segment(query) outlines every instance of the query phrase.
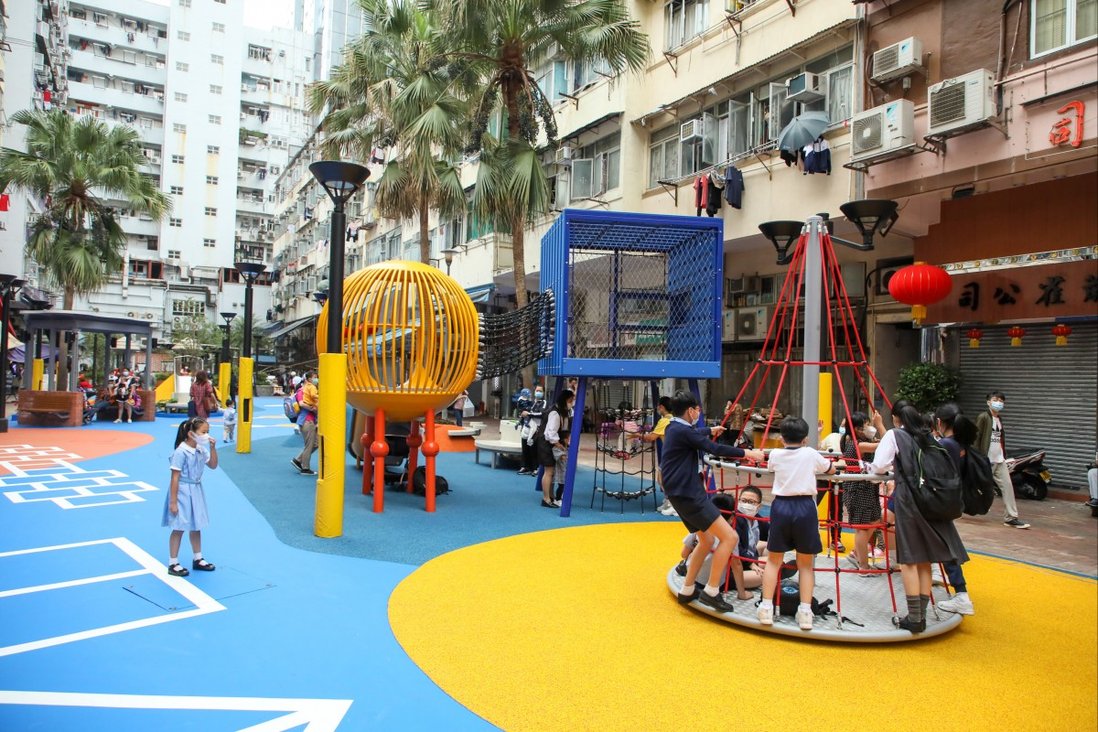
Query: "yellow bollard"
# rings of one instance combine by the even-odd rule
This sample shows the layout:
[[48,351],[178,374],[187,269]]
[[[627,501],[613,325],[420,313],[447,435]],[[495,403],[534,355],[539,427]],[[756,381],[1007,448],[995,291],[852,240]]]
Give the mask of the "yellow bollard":
[[43,386],[44,372],[44,359],[38,358],[33,359],[32,368],[32,376],[31,385],[32,390],[42,390]]
[[222,407],[231,395],[231,362],[224,362],[219,365],[218,389]]
[[[321,538],[334,538],[342,535],[345,473],[346,414],[347,404],[347,358],[344,352],[336,353],[323,353],[319,355],[318,454],[318,474],[314,523],[314,534]],[[375,485],[375,492],[379,492],[381,487]]]
[[832,373],[819,373],[818,404],[818,418],[821,424],[819,434],[820,439],[834,431],[831,426],[832,410]]
[[251,453],[251,438],[253,398],[253,366],[254,360],[250,357],[240,357],[239,362],[239,389],[238,394],[240,402],[238,409],[238,420],[236,453]]

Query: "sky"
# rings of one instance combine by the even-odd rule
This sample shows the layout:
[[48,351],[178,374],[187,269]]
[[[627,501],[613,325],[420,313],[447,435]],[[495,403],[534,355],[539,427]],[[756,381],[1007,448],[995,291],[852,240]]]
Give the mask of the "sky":
[[273,25],[288,26],[292,21],[292,0],[244,0],[244,17],[245,25],[257,28],[269,28]]

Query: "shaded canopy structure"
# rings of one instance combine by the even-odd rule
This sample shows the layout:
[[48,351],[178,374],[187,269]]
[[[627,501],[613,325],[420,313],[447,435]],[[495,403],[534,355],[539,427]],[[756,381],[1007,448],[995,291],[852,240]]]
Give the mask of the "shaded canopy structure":
[[[27,342],[34,342],[34,357],[43,357],[43,333],[48,334],[47,344],[56,344],[58,334],[73,333],[101,333],[105,335],[104,354],[104,363],[108,362],[111,336],[125,335],[125,362],[129,365],[131,337],[135,335],[145,337],[146,368],[143,380],[143,388],[152,389],[151,372],[148,366],[151,362],[152,348],[153,322],[134,318],[76,311],[56,310],[24,311],[23,316],[30,337]],[[79,368],[69,369],[69,383],[65,385],[56,385],[56,369],[47,369],[47,390],[76,390]],[[70,355],[73,364],[78,366],[80,362],[79,338],[75,337]],[[24,369],[23,388],[31,389],[31,369]]]

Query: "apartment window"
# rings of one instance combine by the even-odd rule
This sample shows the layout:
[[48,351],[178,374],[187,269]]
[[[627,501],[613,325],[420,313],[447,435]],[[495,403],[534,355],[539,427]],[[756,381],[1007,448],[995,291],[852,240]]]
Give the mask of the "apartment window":
[[205,316],[205,302],[202,300],[185,298],[172,301],[172,315],[177,318],[183,318],[199,316]]
[[190,33],[185,31],[177,31],[177,36],[178,40],[185,41],[190,41]]
[[212,154],[216,155],[219,154],[219,146],[209,145],[207,149],[208,154]]
[[206,176],[206,183],[212,185],[218,185],[218,176]]
[[572,162],[571,183],[571,200],[590,198],[609,190],[620,188],[620,170],[621,164],[620,141],[620,133],[615,133],[582,148]]
[[673,124],[672,126],[653,134],[649,150],[649,173],[648,188],[656,187],[659,180],[665,180],[679,177],[679,124]]
[[205,216],[217,216],[217,207],[205,207]]
[[191,0],[178,0],[178,5],[181,7],[187,8],[191,7]]
[[1098,0],[1031,0],[1031,56],[1036,57],[1098,37]]
[[563,60],[553,60],[540,67],[536,74],[536,80],[543,93],[551,103],[555,103],[564,98],[562,94],[568,93],[567,80],[567,63]]
[[211,84],[209,88],[211,94],[220,95],[223,91],[223,87],[219,85],[213,85]]
[[208,118],[210,124],[221,125],[222,120],[221,116],[217,115],[209,115]]
[[183,195],[183,186],[170,186],[170,193],[174,195]]
[[179,133],[186,133],[186,125],[181,123],[173,123],[173,131]]
[[210,58],[212,63],[217,64],[224,64],[224,57],[220,55],[216,54],[211,54]]
[[217,22],[212,22],[212,32],[225,33],[225,24]]
[[169,226],[175,228],[182,228],[182,218],[169,218]]
[[186,102],[188,97],[187,98],[187,94],[179,92],[175,92],[174,97],[175,101],[180,102]]
[[671,0],[665,6],[664,10],[665,30],[665,48],[670,49],[677,48],[693,38],[701,34],[706,28],[707,14],[707,0]]
[[181,259],[181,254],[180,250],[176,250],[169,249],[167,252],[167,259]]
[[203,243],[204,247],[213,248],[215,247],[216,243],[215,239],[209,238],[204,238]]
[[226,0],[214,0],[214,2],[221,4],[226,4]]
[[171,155],[171,162],[174,164],[184,164],[184,155]]
[[177,71],[184,72],[189,72],[189,64],[184,62],[176,62],[175,67]]

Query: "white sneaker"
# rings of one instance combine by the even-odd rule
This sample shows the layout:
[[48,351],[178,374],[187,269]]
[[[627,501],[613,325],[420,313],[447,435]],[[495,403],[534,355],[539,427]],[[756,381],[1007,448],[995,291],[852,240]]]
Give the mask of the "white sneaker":
[[967,592],[959,592],[950,599],[936,604],[937,608],[949,612],[969,616],[974,615],[974,607]]
[[945,583],[941,573],[940,566],[937,564],[932,564],[932,586],[943,586]]
[[797,622],[801,630],[809,631],[813,629],[814,616],[811,610],[799,609],[797,610],[796,617]]
[[757,617],[760,623],[765,626],[773,626],[773,606],[767,607],[760,605],[757,609]]
[[113,423],[121,423],[121,419],[119,418],[114,420]]

